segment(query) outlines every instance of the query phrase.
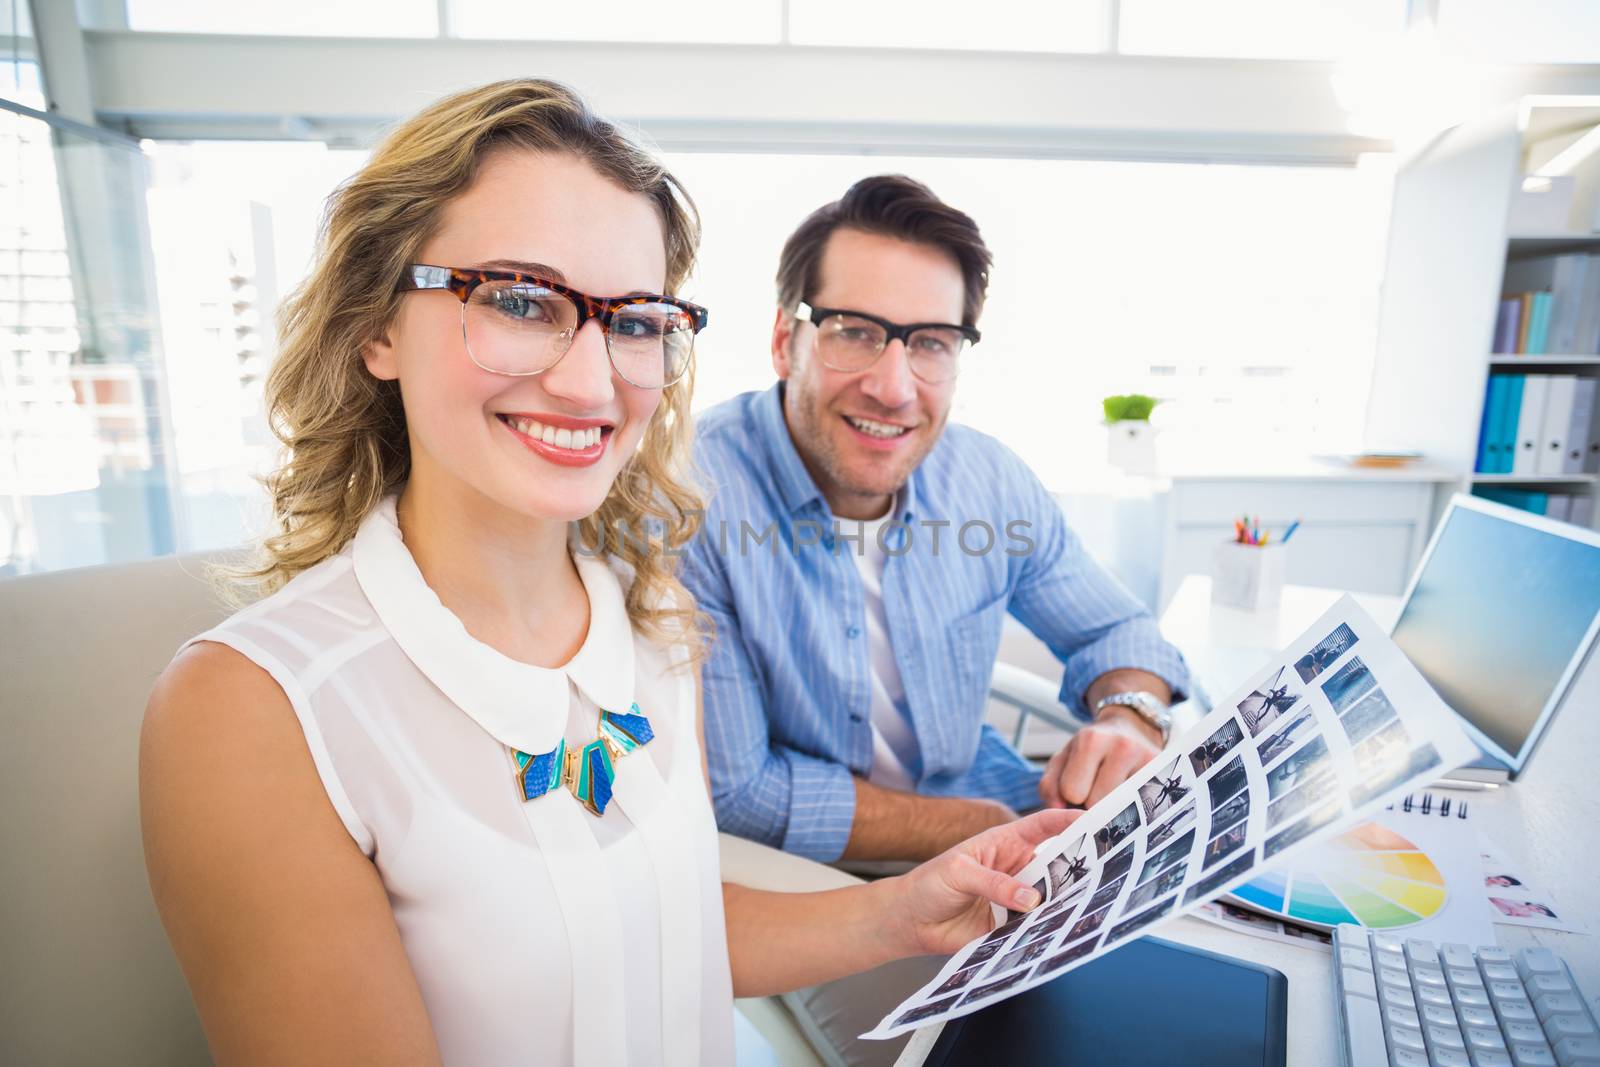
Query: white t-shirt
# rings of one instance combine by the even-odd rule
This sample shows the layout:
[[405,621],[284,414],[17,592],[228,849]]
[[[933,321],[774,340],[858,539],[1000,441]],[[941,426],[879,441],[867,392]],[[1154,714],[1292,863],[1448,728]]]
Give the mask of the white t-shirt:
[[887,556],[879,542],[879,533],[897,512],[897,501],[881,518],[861,522],[861,540],[859,552],[851,541],[844,541],[845,550],[853,551],[862,580],[871,672],[871,694],[870,715],[873,737],[873,764],[868,777],[873,784],[904,791],[914,791],[920,762],[920,751],[909,715],[904,689],[890,640],[883,603],[882,584]]
[[[563,668],[546,669],[515,661],[473,638],[426,584],[401,537],[391,497],[370,515],[344,550],[298,576],[276,593],[195,639],[229,645],[269,672],[288,696],[331,804],[381,877],[446,1064],[722,1064],[733,1062],[732,1003],[715,829],[698,747],[692,674],[677,668],[682,650],[657,645],[631,629],[619,576],[601,559],[575,557],[590,605],[590,628],[580,649]],[[602,817],[592,815],[562,786],[529,802],[519,793],[512,747],[535,754],[595,740],[599,709],[627,712],[636,701],[656,737],[615,762],[614,796]]]

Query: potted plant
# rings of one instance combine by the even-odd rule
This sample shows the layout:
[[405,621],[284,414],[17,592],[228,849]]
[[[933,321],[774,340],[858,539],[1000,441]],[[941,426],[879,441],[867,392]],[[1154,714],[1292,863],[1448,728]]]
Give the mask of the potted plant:
[[1127,471],[1152,472],[1156,466],[1155,431],[1149,420],[1154,407],[1160,402],[1156,398],[1141,394],[1107,396],[1102,402],[1108,434],[1107,458],[1111,464]]

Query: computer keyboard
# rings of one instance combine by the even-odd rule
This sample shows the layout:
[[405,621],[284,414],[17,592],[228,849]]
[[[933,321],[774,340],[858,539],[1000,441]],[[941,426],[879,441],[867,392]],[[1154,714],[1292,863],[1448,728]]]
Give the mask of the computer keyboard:
[[1354,1067],[1600,1067],[1600,1027],[1563,960],[1546,948],[1507,950],[1404,938],[1345,924],[1334,931],[1334,980],[1343,1064]]

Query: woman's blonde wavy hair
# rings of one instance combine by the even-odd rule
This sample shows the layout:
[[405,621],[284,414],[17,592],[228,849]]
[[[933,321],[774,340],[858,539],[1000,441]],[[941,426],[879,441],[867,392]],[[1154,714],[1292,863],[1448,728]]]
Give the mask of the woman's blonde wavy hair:
[[[261,559],[229,572],[239,598],[270,593],[298,574],[341,550],[380,501],[404,487],[410,467],[407,427],[398,382],[376,379],[364,367],[362,347],[381,337],[399,308],[401,278],[437,225],[446,204],[470,186],[486,153],[501,148],[572,154],[625,189],[651,198],[661,218],[666,254],[666,292],[673,295],[692,269],[699,237],[699,213],[682,185],[656,160],[562,85],[534,78],[493,83],[442,99],[391,131],[362,169],[331,194],[323,218],[313,270],[278,313],[280,352],[265,384],[268,418],[285,451],[281,465],[264,479],[271,496],[275,531],[263,540]],[[578,523],[582,543],[621,559],[634,573],[625,603],[634,626],[656,640],[686,644],[697,656],[704,651],[706,624],[675,575],[673,550],[692,538],[701,501],[687,474],[692,373],[663,391],[662,404],[598,510]],[[615,536],[618,531],[656,530],[660,538]]]

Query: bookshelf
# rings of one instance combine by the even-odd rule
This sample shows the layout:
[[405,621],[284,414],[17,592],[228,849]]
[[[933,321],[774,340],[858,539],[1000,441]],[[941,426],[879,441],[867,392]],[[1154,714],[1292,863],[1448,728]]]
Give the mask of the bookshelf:
[[1600,356],[1588,355],[1492,355],[1490,359],[1490,367],[1516,367],[1532,369],[1559,367],[1600,367]]
[[1475,484],[1522,486],[1533,488],[1548,486],[1577,486],[1594,485],[1600,481],[1600,475],[1590,474],[1572,474],[1526,475],[1473,473],[1470,480]]
[[1367,420],[1367,449],[1421,451],[1431,463],[1459,472],[1455,484],[1441,488],[1440,509],[1446,492],[1486,488],[1591,498],[1589,527],[1600,529],[1600,476],[1593,473],[1492,474],[1475,471],[1489,378],[1520,373],[1600,380],[1600,351],[1584,351],[1518,355],[1494,352],[1496,317],[1509,269],[1520,262],[1571,253],[1600,253],[1600,152],[1571,170],[1571,204],[1565,229],[1519,227],[1524,178],[1600,123],[1600,97],[1526,97],[1479,119],[1447,130],[1397,167],[1385,276],[1379,302],[1377,358]]

